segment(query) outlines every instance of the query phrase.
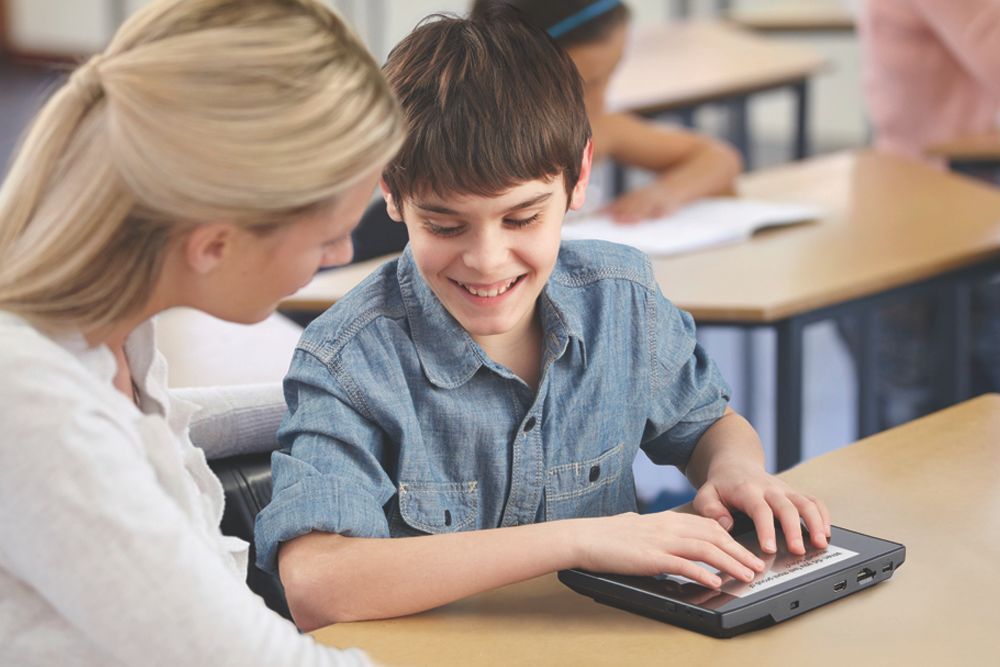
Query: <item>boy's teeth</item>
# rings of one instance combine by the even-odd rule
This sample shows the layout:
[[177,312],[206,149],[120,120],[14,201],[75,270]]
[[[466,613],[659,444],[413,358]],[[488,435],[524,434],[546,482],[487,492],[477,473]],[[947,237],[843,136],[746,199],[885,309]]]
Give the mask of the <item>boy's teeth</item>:
[[498,289],[486,290],[477,289],[459,282],[461,286],[469,292],[477,296],[490,298],[498,296],[509,290],[516,280],[516,278],[509,280],[506,285]]

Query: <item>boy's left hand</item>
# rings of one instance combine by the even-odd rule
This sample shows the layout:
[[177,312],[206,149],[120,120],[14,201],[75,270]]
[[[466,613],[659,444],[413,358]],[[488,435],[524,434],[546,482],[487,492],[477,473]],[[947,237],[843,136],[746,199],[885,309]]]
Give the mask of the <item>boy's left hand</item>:
[[804,519],[813,547],[826,549],[831,532],[831,523],[829,513],[824,503],[817,498],[797,492],[781,479],[769,474],[760,466],[741,459],[713,465],[707,479],[698,491],[693,503],[694,508],[700,515],[717,520],[727,531],[735,524],[729,507],[743,512],[753,520],[761,547],[767,553],[776,553],[775,518],[780,522],[789,551],[800,556],[806,552],[799,518]]

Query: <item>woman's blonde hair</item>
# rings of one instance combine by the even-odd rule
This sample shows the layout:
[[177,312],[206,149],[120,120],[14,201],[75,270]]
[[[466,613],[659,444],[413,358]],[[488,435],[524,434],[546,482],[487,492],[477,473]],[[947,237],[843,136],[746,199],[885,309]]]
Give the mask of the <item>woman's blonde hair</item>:
[[170,240],[199,222],[223,220],[264,232],[332,201],[358,178],[387,161],[402,142],[403,122],[395,101],[370,54],[336,15],[315,0],[158,0],[125,22],[106,50],[78,69],[44,106],[26,136],[0,192],[0,308],[49,329],[90,329],[110,324],[141,309],[148,302]]

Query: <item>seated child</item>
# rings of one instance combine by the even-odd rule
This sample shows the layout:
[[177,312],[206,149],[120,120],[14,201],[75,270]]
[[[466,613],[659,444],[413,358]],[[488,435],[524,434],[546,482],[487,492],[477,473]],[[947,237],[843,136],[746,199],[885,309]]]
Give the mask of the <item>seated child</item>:
[[545,30],[570,56],[583,78],[585,102],[593,133],[595,163],[609,159],[620,165],[653,172],[655,177],[649,184],[629,191],[600,207],[620,222],[636,222],[665,215],[685,204],[702,197],[732,193],[742,163],[737,152],[725,143],[692,131],[650,122],[630,113],[609,112],[606,107],[608,86],[622,59],[626,43],[629,15],[628,6],[619,0],[474,0],[472,11],[474,19],[498,5],[514,6],[530,23]]
[[[721,579],[695,563],[705,563],[746,581],[764,564],[727,534],[733,508],[753,517],[764,551],[775,551],[774,519],[779,519],[793,552],[804,553],[800,516],[817,548],[825,547],[830,523],[824,504],[766,473],[759,439],[746,421],[727,407],[728,388],[695,339],[693,320],[661,296],[647,259],[634,249],[600,242],[559,242],[563,215],[583,204],[593,152],[580,79],[571,61],[545,35],[506,9],[479,20],[439,17],[423,24],[392,51],[385,69],[409,123],[407,142],[384,172],[383,189],[392,215],[406,224],[412,241],[399,260],[387,263],[305,330],[284,385],[289,412],[278,436],[290,451],[273,455],[273,499],[256,520],[258,565],[280,574],[294,618],[306,630],[333,622],[410,614],[492,588],[569,567],[642,575],[672,572],[717,588]],[[693,505],[700,516],[673,512],[637,516],[631,464],[640,446],[656,463],[680,466],[699,490]]]

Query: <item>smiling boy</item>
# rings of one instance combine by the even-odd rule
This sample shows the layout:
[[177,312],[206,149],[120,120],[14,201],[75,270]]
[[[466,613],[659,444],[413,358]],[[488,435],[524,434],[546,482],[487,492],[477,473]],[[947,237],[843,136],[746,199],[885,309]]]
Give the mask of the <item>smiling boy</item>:
[[[394,616],[427,609],[477,592],[568,567],[634,574],[678,573],[714,588],[720,579],[697,565],[698,560],[747,582],[764,564],[727,534],[733,507],[753,517],[764,551],[774,552],[774,518],[780,520],[792,551],[804,553],[799,517],[806,521],[814,546],[825,547],[830,522],[822,502],[796,492],[765,472],[759,439],[746,421],[727,408],[728,388],[696,341],[692,319],[661,296],[646,258],[630,248],[595,242],[559,243],[563,215],[582,205],[593,154],[579,77],[571,61],[542,33],[502,10],[482,22],[440,17],[421,25],[391,53],[385,71],[408,117],[410,137],[382,176],[389,214],[407,225],[411,243],[399,260],[385,265],[305,330],[284,385],[289,412],[279,435],[291,452],[274,454],[272,503],[257,518],[258,565],[280,573],[294,618],[306,630],[336,621]],[[640,446],[656,463],[678,465],[699,488],[695,516],[671,512],[637,516],[631,464]]]

